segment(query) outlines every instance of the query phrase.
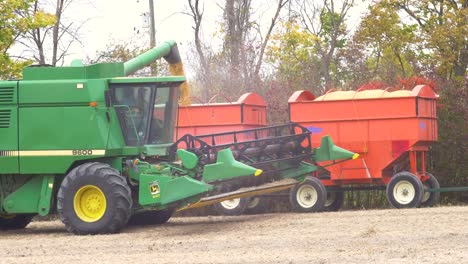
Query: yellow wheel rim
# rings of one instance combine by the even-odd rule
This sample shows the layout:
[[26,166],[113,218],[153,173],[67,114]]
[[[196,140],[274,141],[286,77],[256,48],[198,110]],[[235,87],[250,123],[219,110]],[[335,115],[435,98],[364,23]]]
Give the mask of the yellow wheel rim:
[[74,197],[74,208],[75,212],[80,219],[86,222],[96,222],[102,218],[106,210],[106,198],[104,194],[101,189],[96,186],[92,185],[87,185],[80,188],[76,193]]

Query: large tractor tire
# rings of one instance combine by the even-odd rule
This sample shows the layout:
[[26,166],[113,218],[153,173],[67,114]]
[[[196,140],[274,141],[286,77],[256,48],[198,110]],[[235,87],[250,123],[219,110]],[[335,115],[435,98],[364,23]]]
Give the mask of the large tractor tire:
[[34,214],[26,214],[6,215],[0,214],[0,230],[4,230],[2,231],[9,230],[22,229],[26,227],[31,221],[34,216]]
[[302,183],[297,185],[291,189],[290,194],[290,202],[293,210],[300,212],[315,212],[322,211],[324,208],[325,202],[327,198],[327,193],[326,189],[319,179],[314,177],[307,177]]
[[400,172],[393,176],[388,184],[387,183],[386,192],[387,198],[391,206],[398,208],[412,208],[419,207],[421,203],[423,197],[424,191],[423,185],[421,181],[418,177],[413,174],[409,172]]
[[226,200],[219,203],[214,204],[214,207],[218,214],[222,215],[235,216],[243,214],[246,210],[249,204],[250,200],[249,198],[236,198],[234,199]]
[[57,207],[60,218],[68,231],[81,235],[88,234],[96,234],[117,233],[126,225],[130,217],[132,204],[131,191],[125,179],[118,171],[106,164],[98,163],[86,163],[75,168],[65,177],[62,183],[57,196]]
[[140,212],[135,214],[131,216],[129,222],[128,220],[128,225],[160,225],[165,223],[170,219],[174,212],[174,210],[172,209],[167,209],[163,210],[160,210],[156,211],[156,210]]
[[327,198],[324,205],[324,211],[334,212],[335,211],[339,211],[342,207],[344,203],[344,192],[340,190],[327,190]]
[[[438,203],[440,198],[440,192],[427,192],[425,191],[422,198],[421,207],[430,207]],[[440,188],[440,185],[438,181],[435,177],[435,176],[429,173],[426,173],[429,177],[423,184],[424,189],[436,189]]]

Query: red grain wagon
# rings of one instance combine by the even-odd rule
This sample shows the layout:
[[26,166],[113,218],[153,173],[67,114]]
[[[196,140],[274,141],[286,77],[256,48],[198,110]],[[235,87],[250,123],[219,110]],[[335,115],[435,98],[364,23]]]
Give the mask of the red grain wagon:
[[[425,188],[440,188],[437,179],[425,170],[428,147],[437,140],[437,127],[436,104],[437,96],[429,86],[420,85],[411,90],[400,90],[391,92],[387,90],[341,91],[331,91],[320,97],[315,97],[310,91],[297,91],[289,99],[289,108],[290,120],[307,127],[312,133],[312,144],[318,144],[321,137],[326,134],[330,135],[338,146],[360,154],[360,158],[339,163],[328,166],[329,176],[320,181],[331,190],[350,184],[369,184],[386,187],[387,198],[392,206],[399,208],[407,207],[428,206],[433,204],[439,197],[439,192],[424,192]],[[339,209],[343,199],[343,194],[339,190],[330,194],[326,205],[332,209]]]
[[248,129],[257,128],[266,126],[266,103],[262,97],[255,93],[245,93],[235,102],[198,104],[194,104],[187,106],[180,106],[179,109],[176,139],[186,134],[199,135],[209,134]]

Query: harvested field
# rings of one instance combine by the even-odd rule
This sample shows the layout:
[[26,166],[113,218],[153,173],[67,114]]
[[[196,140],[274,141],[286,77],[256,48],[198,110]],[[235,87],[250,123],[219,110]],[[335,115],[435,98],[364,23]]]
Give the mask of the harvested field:
[[278,214],[252,215],[233,217],[218,216],[173,218],[166,225],[150,227],[130,227],[115,235],[77,236],[67,233],[60,221],[46,222],[34,222],[24,230],[0,233],[0,263],[174,263],[468,263],[468,206],[461,207],[444,207],[421,209],[350,211],[331,213],[305,214],[288,213]]

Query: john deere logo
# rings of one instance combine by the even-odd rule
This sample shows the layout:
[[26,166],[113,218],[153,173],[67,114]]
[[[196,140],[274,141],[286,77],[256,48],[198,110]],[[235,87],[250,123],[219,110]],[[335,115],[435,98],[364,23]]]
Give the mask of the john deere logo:
[[159,181],[155,181],[150,183],[149,182],[150,192],[153,195],[159,194],[160,192],[160,190]]

